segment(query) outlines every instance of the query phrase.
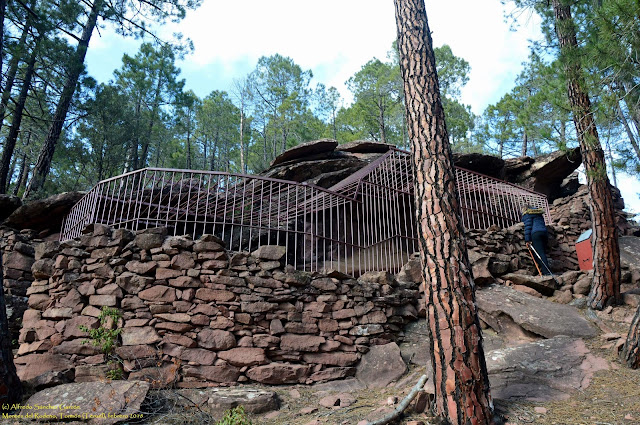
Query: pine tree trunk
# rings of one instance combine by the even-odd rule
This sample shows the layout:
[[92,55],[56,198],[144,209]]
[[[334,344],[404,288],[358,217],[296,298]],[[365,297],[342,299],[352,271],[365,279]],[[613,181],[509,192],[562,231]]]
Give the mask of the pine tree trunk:
[[244,105],[242,105],[240,112],[240,155],[241,173],[246,173],[245,161],[244,150]]
[[[14,188],[13,193],[14,196],[17,196],[22,186],[26,180],[27,175],[29,170],[27,166],[27,157],[26,153],[24,153],[22,158],[20,170],[19,178]],[[29,132],[29,136],[30,138],[30,134]]]
[[22,386],[13,361],[13,354],[11,344],[11,335],[9,331],[4,292],[2,250],[0,250],[0,411],[7,411],[12,409],[4,408],[6,404],[10,405],[16,403],[20,403],[22,399]]
[[13,112],[11,128],[6,138],[2,155],[0,162],[0,193],[5,193],[8,188],[8,183],[10,179],[9,172],[9,166],[16,144],[19,132],[24,109],[32,78],[34,71],[37,54],[39,39],[35,43],[34,48],[28,62],[23,81],[20,93]]
[[30,24],[31,16],[30,14],[26,22],[19,40],[17,50],[15,54],[11,59],[8,66],[6,81],[4,85],[0,102],[0,128],[2,125],[2,121],[4,118],[6,110],[11,94],[16,75],[19,67],[19,63],[22,58],[23,51],[26,47],[26,42],[27,36],[31,28]]
[[626,341],[620,353],[620,360],[632,369],[636,369],[640,367],[640,306],[639,306],[633,318]]
[[450,424],[490,424],[493,416],[488,376],[471,272],[455,183],[453,162],[440,95],[431,37],[423,0],[395,0],[396,18],[401,71],[403,80],[408,130],[415,172],[416,209],[419,226],[419,243],[423,266],[427,306],[427,321],[429,326],[436,413]]
[[56,145],[60,137],[66,118],[78,81],[80,75],[83,69],[84,62],[90,39],[96,24],[98,16],[104,0],[94,0],[89,16],[84,28],[76,49],[75,55],[67,72],[67,77],[50,126],[48,133],[36,162],[32,178],[24,195],[25,198],[36,192],[42,187],[49,172],[52,159],[55,151]]
[[608,179],[604,154],[598,135],[591,108],[590,100],[586,90],[578,55],[578,47],[574,23],[571,14],[570,6],[562,0],[553,0],[557,35],[561,50],[561,55],[567,80],[568,96],[579,141],[591,200],[590,204],[594,237],[594,275],[588,302],[591,308],[600,310],[609,305],[620,303],[620,286],[621,274],[618,235],[612,196]]

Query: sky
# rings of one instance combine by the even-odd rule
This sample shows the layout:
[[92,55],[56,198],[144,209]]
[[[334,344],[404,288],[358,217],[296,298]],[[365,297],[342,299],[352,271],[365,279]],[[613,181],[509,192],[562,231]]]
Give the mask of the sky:
[[[291,0],[203,0],[202,7],[189,13],[180,23],[163,25],[158,32],[162,39],[170,39],[173,33],[180,32],[194,43],[194,52],[178,63],[187,87],[202,98],[214,90],[231,91],[234,79],[241,79],[254,69],[259,58],[277,53],[289,57],[304,70],[313,71],[312,83],[322,83],[328,87],[335,86],[346,100],[351,96],[344,83],[373,57],[384,60],[396,37],[395,14],[392,0],[335,0],[313,1]],[[539,20],[534,14],[519,14],[517,31],[511,31],[511,22],[505,18],[505,13],[513,11],[513,5],[502,5],[500,0],[454,0],[440,1],[426,0],[426,7],[434,46],[448,44],[455,55],[467,60],[471,67],[468,84],[462,90],[461,102],[470,105],[475,114],[481,114],[488,105],[496,102],[514,86],[514,82],[528,56],[530,40],[542,40],[539,28]],[[111,79],[114,70],[120,67],[123,53],[135,55],[141,41],[123,38],[105,27],[91,39],[86,61],[89,74],[102,83]],[[640,180],[627,178],[621,186],[628,209],[640,213]]]

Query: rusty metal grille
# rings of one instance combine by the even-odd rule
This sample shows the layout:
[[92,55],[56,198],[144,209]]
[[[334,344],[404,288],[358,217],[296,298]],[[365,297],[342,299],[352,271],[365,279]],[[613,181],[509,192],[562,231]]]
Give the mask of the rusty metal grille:
[[[142,169],[99,182],[73,208],[64,221],[60,240],[78,238],[86,225],[96,223],[133,230],[155,227],[167,227],[172,235],[189,235],[194,238],[204,234],[213,234],[223,239],[231,251],[252,251],[265,244],[284,245],[287,249],[287,263],[298,269],[313,271],[333,269],[357,276],[369,270],[386,270],[396,273],[418,249],[413,200],[413,174],[410,156],[404,151],[393,149],[330,189],[308,184],[256,176],[203,171],[150,168]],[[463,224],[468,228],[482,229],[494,225],[506,227],[518,222],[524,203],[543,208],[548,222],[550,218],[546,196],[477,173],[457,168],[456,179],[461,204]]]

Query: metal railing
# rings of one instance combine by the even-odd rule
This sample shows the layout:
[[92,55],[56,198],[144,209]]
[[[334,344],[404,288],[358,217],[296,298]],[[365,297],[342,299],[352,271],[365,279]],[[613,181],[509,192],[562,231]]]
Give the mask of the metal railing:
[[[372,270],[398,271],[418,248],[414,212],[412,164],[407,152],[393,149],[328,190],[309,184],[257,176],[193,170],[146,168],[101,181],[80,200],[66,217],[60,239],[65,240],[79,237],[87,224],[96,223],[133,230],[164,226],[174,235],[189,235],[194,238],[204,234],[213,234],[224,240],[232,251],[253,250],[264,244],[284,245],[287,249],[286,262],[298,269],[313,271],[332,269],[355,275]],[[547,200],[544,196],[508,183],[466,170],[455,169],[461,205],[463,224],[468,228],[487,228],[493,225],[505,227],[520,221],[521,208],[526,203],[544,208],[549,220]]]

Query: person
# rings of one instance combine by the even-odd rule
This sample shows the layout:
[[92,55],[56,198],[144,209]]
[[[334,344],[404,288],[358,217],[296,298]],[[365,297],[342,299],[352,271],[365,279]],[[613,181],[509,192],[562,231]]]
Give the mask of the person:
[[543,275],[550,275],[551,273],[546,255],[546,247],[548,239],[547,229],[545,223],[542,209],[534,207],[530,205],[526,205],[523,212],[522,220],[524,224],[524,230],[525,242],[529,248],[535,250],[532,254],[537,264],[540,271]]

